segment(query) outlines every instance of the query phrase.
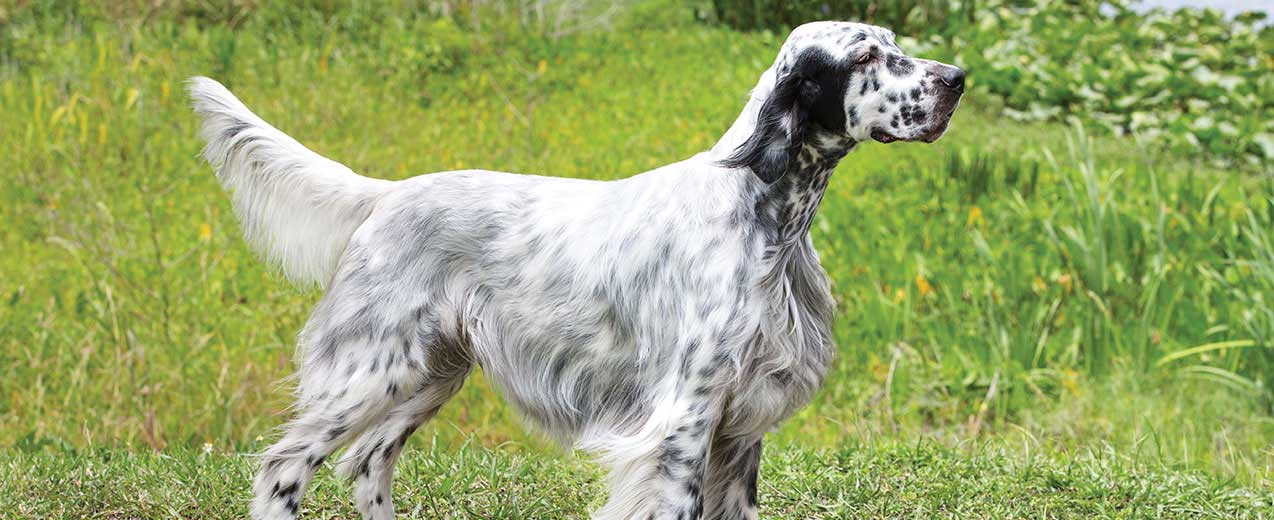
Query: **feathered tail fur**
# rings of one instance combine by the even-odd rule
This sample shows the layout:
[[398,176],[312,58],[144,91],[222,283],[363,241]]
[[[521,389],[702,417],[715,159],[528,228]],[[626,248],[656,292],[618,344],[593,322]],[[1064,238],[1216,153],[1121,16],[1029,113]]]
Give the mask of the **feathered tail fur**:
[[366,220],[379,196],[391,186],[391,182],[357,175],[344,165],[320,156],[255,115],[223,85],[207,77],[194,77],[188,84],[195,112],[202,117],[201,135],[207,144],[202,155],[213,167],[222,185],[230,193],[248,243],[269,261],[278,264],[289,279],[301,286],[326,286],[332,279],[340,257],[355,230]]

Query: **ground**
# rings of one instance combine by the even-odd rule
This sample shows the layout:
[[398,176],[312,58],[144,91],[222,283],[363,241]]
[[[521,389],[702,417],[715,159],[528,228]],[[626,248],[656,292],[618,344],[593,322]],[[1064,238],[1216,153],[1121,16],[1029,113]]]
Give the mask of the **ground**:
[[[1274,497],[1193,472],[1131,465],[1113,452],[1092,452],[1064,458],[1041,456],[1026,442],[1019,446],[970,444],[953,449],[923,442],[910,446],[862,444],[837,450],[813,451],[797,447],[770,450],[763,460],[760,490],[761,518],[1269,518]],[[249,455],[180,450],[157,453],[103,450],[53,457],[13,454],[0,455],[0,476],[8,493],[0,494],[0,509],[21,518],[228,518],[241,516],[250,493],[251,460]],[[469,446],[458,450],[419,449],[404,456],[394,494],[400,518],[581,518],[604,499],[599,470],[579,458],[538,454],[512,454]],[[301,507],[303,518],[347,518],[357,515],[348,501],[349,485],[324,471]]]

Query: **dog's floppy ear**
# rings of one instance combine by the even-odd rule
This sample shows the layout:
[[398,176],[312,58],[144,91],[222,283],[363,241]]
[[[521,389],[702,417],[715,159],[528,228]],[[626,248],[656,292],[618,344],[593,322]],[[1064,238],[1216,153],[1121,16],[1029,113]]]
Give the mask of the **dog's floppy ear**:
[[760,109],[752,135],[727,158],[721,162],[722,166],[733,168],[748,167],[760,178],[767,183],[773,183],[783,176],[799,151],[810,121],[811,109],[821,94],[821,86],[798,64],[785,72],[779,72],[775,87]]

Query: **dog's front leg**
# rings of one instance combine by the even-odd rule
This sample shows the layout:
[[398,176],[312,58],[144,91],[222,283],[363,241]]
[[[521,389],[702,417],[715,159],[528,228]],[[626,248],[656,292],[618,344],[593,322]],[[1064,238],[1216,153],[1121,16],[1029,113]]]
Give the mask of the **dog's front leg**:
[[[703,490],[708,454],[711,445],[712,433],[720,416],[720,401],[707,394],[700,393],[682,401],[676,412],[659,432],[660,437],[654,447],[614,467],[611,476],[611,496],[607,504],[593,516],[595,520],[645,519],[694,520],[701,518],[704,506]],[[624,451],[625,446],[617,446],[619,451]]]
[[759,437],[728,437],[719,435],[713,442],[710,455],[705,484],[705,508],[704,519],[709,520],[754,520],[758,518],[758,507],[757,488],[762,442]]
[[708,453],[710,446],[710,434],[699,432],[695,423],[706,424],[707,416],[689,418],[662,442],[658,454],[656,469],[658,477],[656,481],[662,486],[660,505],[660,511],[654,518],[697,520],[701,517],[704,507],[703,492]]

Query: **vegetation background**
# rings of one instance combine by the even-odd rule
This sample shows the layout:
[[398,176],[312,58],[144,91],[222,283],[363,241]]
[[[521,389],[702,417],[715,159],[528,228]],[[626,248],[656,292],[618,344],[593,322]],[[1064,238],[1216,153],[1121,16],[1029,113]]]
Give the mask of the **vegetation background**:
[[[0,409],[0,517],[240,517],[247,498],[251,459],[285,417],[295,335],[317,295],[293,290],[247,251],[226,198],[205,163],[182,82],[196,73],[221,79],[261,116],[317,151],[369,176],[398,179],[425,172],[469,167],[601,179],[622,178],[702,151],[726,129],[791,25],[810,19],[853,19],[888,25],[911,54],[955,63],[969,70],[969,95],[938,144],[864,145],[843,161],[812,230],[838,299],[837,362],[816,401],[771,436],[763,469],[762,515],[778,517],[1274,517],[1274,32],[1254,14],[1229,19],[1210,11],[1133,13],[1124,2],[906,0],[897,2],[466,0],[144,1],[0,0]],[[479,373],[415,441],[399,481],[400,510],[413,517],[579,517],[602,500],[598,469],[529,435]],[[303,508],[312,517],[348,517],[346,485],[326,475]]]

